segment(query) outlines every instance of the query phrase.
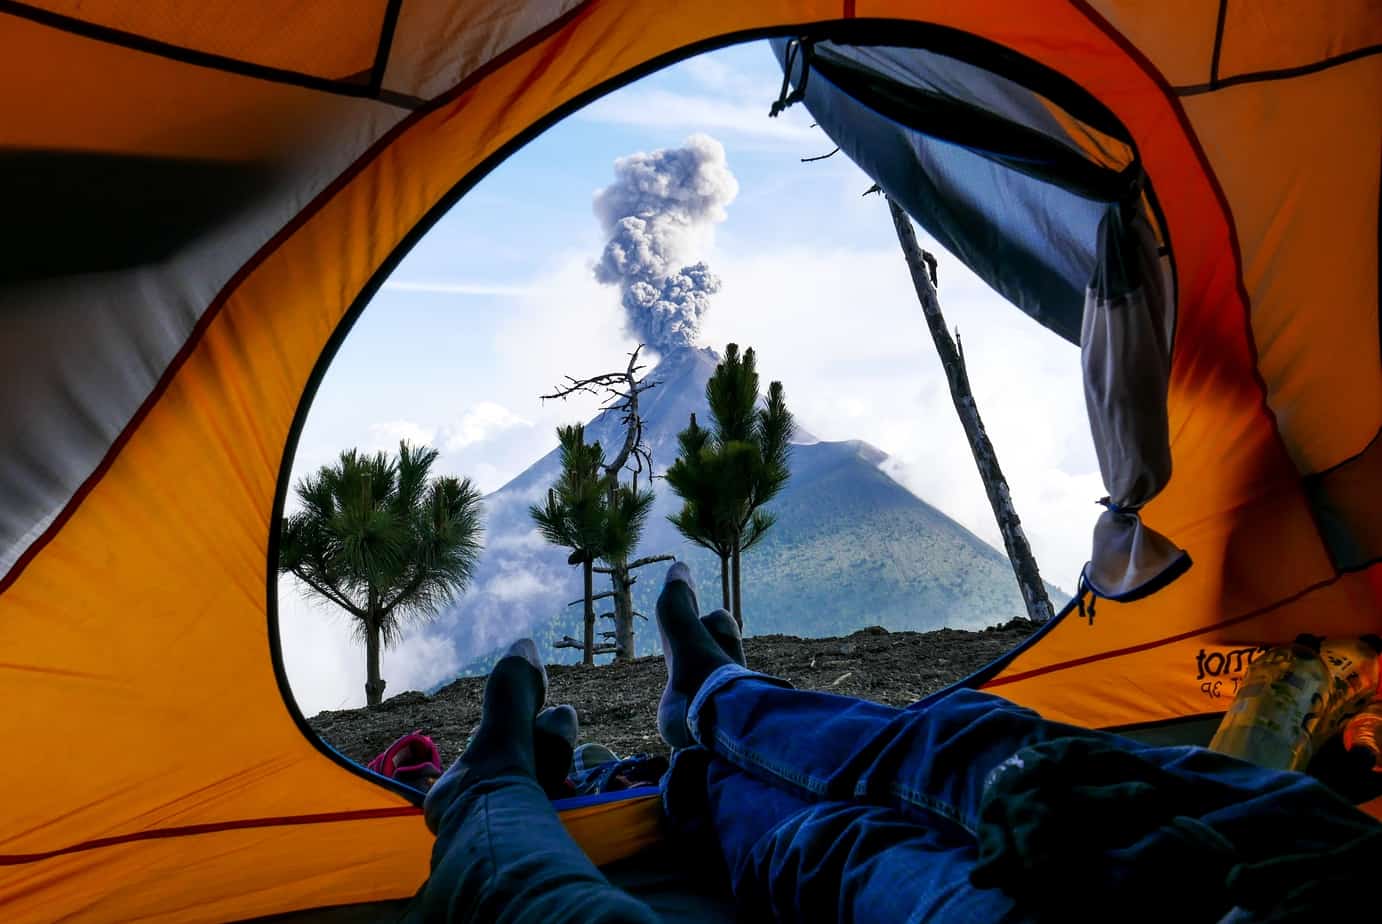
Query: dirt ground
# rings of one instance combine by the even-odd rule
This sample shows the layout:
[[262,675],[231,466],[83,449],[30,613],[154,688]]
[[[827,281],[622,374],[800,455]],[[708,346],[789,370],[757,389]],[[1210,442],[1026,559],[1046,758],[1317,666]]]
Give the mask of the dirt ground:
[[[1005,625],[978,632],[945,629],[926,633],[894,632],[873,626],[843,638],[805,639],[778,634],[745,639],[748,666],[789,680],[799,688],[832,691],[901,707],[961,679],[1015,647],[1034,630],[1031,622],[1016,620]],[[652,656],[625,663],[589,667],[549,665],[549,703],[570,703],[577,709],[581,728],[580,741],[602,741],[619,755],[666,752],[655,728],[655,710],[666,678],[662,656]],[[323,712],[309,720],[322,738],[348,756],[363,763],[382,751],[398,736],[417,729],[434,738],[446,763],[453,761],[479,719],[484,677],[460,678],[431,696],[413,691],[390,698],[376,708]]]

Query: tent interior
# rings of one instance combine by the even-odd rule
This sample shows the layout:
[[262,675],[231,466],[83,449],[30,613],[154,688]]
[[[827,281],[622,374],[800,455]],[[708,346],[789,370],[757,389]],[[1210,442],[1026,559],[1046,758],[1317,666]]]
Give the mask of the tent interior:
[[[9,207],[0,284],[0,645],[8,741],[62,740],[64,758],[43,767],[10,760],[0,832],[0,901],[12,921],[376,920],[399,910],[425,877],[431,844],[414,791],[361,769],[318,739],[296,706],[284,672],[277,625],[276,544],[297,438],[327,365],[374,293],[418,239],[478,181],[543,130],[601,95],[681,58],[738,41],[772,38],[787,77],[781,102],[803,104],[827,134],[930,234],[1023,311],[1070,341],[1080,341],[1111,215],[1136,214],[1149,232],[1168,305],[1158,374],[1135,376],[1100,406],[1112,421],[1149,404],[1163,422],[1165,465],[1153,491],[1095,528],[1113,570],[1139,576],[1117,589],[1090,580],[1098,610],[1074,604],[1020,648],[968,681],[1056,719],[1168,743],[1206,743],[1229,701],[1214,683],[1240,677],[1251,652],[1296,636],[1382,633],[1382,334],[1378,311],[1382,193],[1382,20],[1368,0],[1335,3],[1326,17],[1296,5],[1183,0],[1154,9],[1126,0],[749,2],[670,8],[644,0],[433,3],[369,0],[344,17],[332,2],[180,4],[41,0],[0,5],[0,70],[7,83],[0,188]],[[684,858],[660,842],[656,794],[640,791],[561,806],[569,831],[610,876],[681,920],[729,920],[728,900],[685,887]],[[168,727],[208,728],[167,761],[147,756]],[[1370,783],[1349,794],[1377,815],[1382,787]]]

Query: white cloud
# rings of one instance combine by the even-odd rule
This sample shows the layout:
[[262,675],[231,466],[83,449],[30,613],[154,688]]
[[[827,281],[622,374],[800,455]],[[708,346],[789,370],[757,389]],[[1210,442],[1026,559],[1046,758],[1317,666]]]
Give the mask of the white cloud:
[[472,407],[454,424],[443,427],[440,434],[442,447],[449,452],[459,451],[475,443],[484,441],[503,431],[519,427],[533,427],[532,421],[519,416],[500,404],[490,401],[481,401]]
[[503,550],[520,550],[537,551],[547,548],[547,542],[535,528],[524,532],[511,532],[491,538],[487,544],[488,548]]
[[550,590],[550,586],[527,570],[505,570],[487,582],[481,590],[491,595],[499,602],[509,604],[519,603],[540,596]]
[[391,279],[383,284],[382,288],[388,291],[453,295],[520,297],[547,294],[542,290],[531,286],[506,284],[476,283],[460,281],[396,280]]
[[703,88],[724,95],[746,96],[762,91],[762,84],[753,80],[734,67],[722,57],[710,55],[701,55],[684,61],[680,66],[681,72]]
[[436,428],[423,425],[413,421],[402,419],[373,424],[369,428],[369,439],[368,446],[371,450],[396,451],[401,440],[417,446],[431,446],[436,438]]
[[821,134],[809,127],[810,122],[791,110],[772,120],[766,116],[772,99],[766,97],[750,103],[711,95],[693,94],[654,88],[632,88],[602,98],[581,111],[576,118],[593,122],[656,129],[701,131],[798,146],[805,142],[820,144]]

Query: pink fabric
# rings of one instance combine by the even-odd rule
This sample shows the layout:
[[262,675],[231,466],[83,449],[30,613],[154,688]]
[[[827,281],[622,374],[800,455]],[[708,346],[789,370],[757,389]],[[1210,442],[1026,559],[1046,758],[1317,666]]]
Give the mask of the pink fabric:
[[439,751],[431,738],[415,731],[397,739],[383,752],[367,763],[368,769],[390,778],[401,779],[425,775],[440,776],[442,771]]

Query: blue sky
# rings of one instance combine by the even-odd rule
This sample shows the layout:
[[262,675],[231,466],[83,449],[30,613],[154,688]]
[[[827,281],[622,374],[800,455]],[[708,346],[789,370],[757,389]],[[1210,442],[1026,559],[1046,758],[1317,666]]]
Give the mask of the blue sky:
[[[765,377],[781,379],[798,420],[820,439],[865,439],[892,455],[885,468],[904,485],[1001,549],[1001,542],[918,307],[883,200],[860,196],[872,182],[842,155],[807,165],[799,160],[834,147],[799,106],[768,120],[782,76],[765,43],[753,43],[688,60],[613,93],[550,129],[487,176],[418,243],[360,318],[325,377],[300,440],[295,476],[331,460],[343,447],[390,448],[403,436],[441,449],[440,469],[474,478],[486,492],[497,488],[551,448],[553,426],[591,416],[591,402],[541,404],[536,397],[566,373],[618,367],[634,342],[623,330],[617,290],[596,283],[590,270],[604,243],[591,208],[593,193],[613,180],[612,162],[621,155],[679,145],[692,132],[708,133],[722,143],[741,190],[700,255],[724,283],[705,319],[704,342],[718,349],[731,340],[756,346]],[[1085,416],[1077,349],[1031,322],[941,251],[940,297],[950,325],[962,331],[972,385],[1045,577],[1069,589],[1085,556],[1101,489]],[[280,587],[285,657],[296,695],[307,714],[362,702],[363,659],[342,616],[302,600],[290,581]],[[418,638],[384,654],[390,695],[443,680],[447,669]]]

